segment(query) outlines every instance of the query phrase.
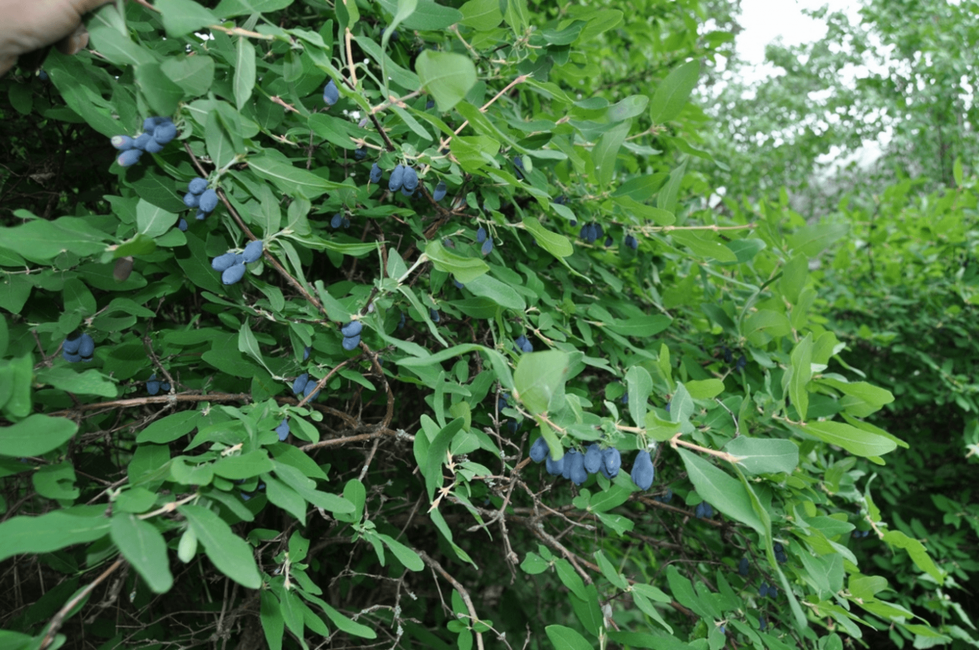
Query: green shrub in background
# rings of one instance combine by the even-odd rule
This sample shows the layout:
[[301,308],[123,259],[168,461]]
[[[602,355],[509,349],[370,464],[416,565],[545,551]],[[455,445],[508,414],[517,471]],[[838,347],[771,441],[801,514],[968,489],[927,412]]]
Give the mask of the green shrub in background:
[[[808,268],[825,248],[849,237],[846,223],[809,224],[781,207],[722,218],[702,206],[711,186],[687,167],[707,127],[689,98],[701,66],[732,40],[727,32],[698,33],[704,7],[694,2],[548,7],[474,0],[454,8],[420,0],[369,4],[224,0],[213,9],[182,0],[157,0],[155,12],[137,4],[104,8],[88,21],[93,52],[70,58],[52,52],[44,65],[53,87],[23,73],[2,80],[10,101],[11,165],[23,189],[6,182],[0,249],[0,368],[3,600],[0,639],[6,647],[301,647],[814,648],[833,650],[878,629],[922,647],[949,638],[927,609],[902,603],[860,548],[908,562],[939,586],[953,579],[919,541],[879,515],[861,458],[881,467],[905,443],[865,420],[893,399],[868,381],[816,309],[822,288]],[[118,165],[110,138],[122,135],[142,143]],[[150,116],[172,119],[176,138],[158,137]],[[535,465],[527,455],[541,436],[547,461]],[[201,206],[207,189],[220,199],[213,211]]]

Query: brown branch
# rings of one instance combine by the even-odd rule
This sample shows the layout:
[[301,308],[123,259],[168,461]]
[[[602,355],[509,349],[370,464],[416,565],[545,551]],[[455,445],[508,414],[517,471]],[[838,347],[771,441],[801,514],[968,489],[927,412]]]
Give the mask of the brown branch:
[[107,569],[92,582],[66,603],[57,613],[52,619],[47,632],[41,642],[39,649],[44,650],[49,647],[54,640],[54,636],[63,624],[68,614],[92,592],[95,588],[115,571],[122,566],[124,562],[122,558],[119,558]]
[[[423,560],[432,569],[440,574],[458,591],[464,602],[470,615],[472,624],[479,622],[479,618],[476,613],[475,608],[467,590],[436,561],[429,556],[423,551],[418,551],[418,553]],[[483,642],[482,633],[476,631],[477,646],[482,650],[484,647]]]

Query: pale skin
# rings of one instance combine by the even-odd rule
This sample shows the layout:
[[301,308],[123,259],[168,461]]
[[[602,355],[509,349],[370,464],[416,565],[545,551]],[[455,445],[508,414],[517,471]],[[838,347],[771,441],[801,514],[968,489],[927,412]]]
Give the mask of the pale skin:
[[82,23],[82,16],[112,0],[0,0],[0,75],[4,74],[15,65],[19,56],[53,44],[64,54],[74,54],[86,47],[88,43],[88,35]]

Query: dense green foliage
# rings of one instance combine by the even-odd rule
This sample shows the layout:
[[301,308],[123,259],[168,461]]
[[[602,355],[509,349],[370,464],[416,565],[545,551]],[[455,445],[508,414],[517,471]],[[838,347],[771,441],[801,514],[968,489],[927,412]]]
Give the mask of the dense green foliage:
[[[841,650],[845,643],[974,643],[960,597],[973,568],[966,545],[974,536],[965,466],[944,474],[930,466],[934,447],[956,438],[920,440],[935,420],[902,417],[941,398],[960,429],[974,410],[970,348],[972,186],[918,200],[908,180],[868,207],[856,200],[811,224],[779,200],[734,201],[711,211],[714,127],[689,99],[703,69],[730,46],[731,7],[694,0],[532,8],[520,0],[338,2],[225,0],[209,9],[186,0],[156,0],[157,13],[135,3],[105,8],[89,20],[93,51],[71,58],[53,52],[44,63],[50,85],[23,69],[0,82],[10,100],[0,127],[10,143],[0,236],[0,563],[0,643],[6,648],[240,647],[801,648]],[[177,124],[178,139],[122,168],[108,138],[138,135],[149,116],[168,116]],[[621,454],[622,469],[554,477],[544,468],[572,459],[594,469],[595,445]],[[221,197],[217,209],[198,220],[185,195],[199,176]],[[928,470],[948,492],[923,505],[915,477]],[[418,175],[418,194],[389,185],[395,168]],[[935,546],[918,540],[943,525],[956,528]],[[934,362],[931,377],[915,376],[923,354]],[[89,362],[80,334],[94,342]]]

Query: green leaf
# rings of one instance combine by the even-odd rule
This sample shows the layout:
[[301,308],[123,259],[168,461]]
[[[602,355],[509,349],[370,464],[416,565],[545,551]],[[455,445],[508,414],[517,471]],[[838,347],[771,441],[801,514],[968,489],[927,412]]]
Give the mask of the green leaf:
[[555,350],[536,352],[522,355],[514,375],[514,397],[520,401],[533,416],[547,411],[552,397],[563,387],[568,369],[569,359],[567,353]]
[[846,235],[849,229],[848,225],[844,223],[831,223],[821,222],[815,224],[804,226],[788,237],[788,243],[790,248],[810,258],[814,258],[822,251]]
[[616,161],[620,147],[631,129],[632,120],[625,120],[608,130],[593,147],[592,156],[595,168],[596,182],[603,187],[608,187],[614,174]]
[[468,57],[457,53],[432,51],[426,48],[416,59],[415,68],[422,85],[435,99],[439,111],[446,112],[462,100],[477,81],[477,73],[474,65]]
[[579,633],[572,629],[561,625],[550,625],[545,628],[548,637],[556,650],[592,650],[593,646]]
[[77,506],[62,510],[57,510],[37,517],[17,516],[0,523],[0,562],[15,555],[27,553],[34,554],[52,552],[75,544],[91,542],[99,539],[110,532],[110,520],[105,516],[105,506]]
[[[438,432],[430,442],[424,461],[424,466],[419,465],[425,480],[430,502],[435,499],[435,491],[442,485],[443,476],[442,468],[448,461],[447,453],[452,440],[458,432],[462,430],[465,423],[464,418],[455,418]],[[426,436],[425,432],[421,432],[417,435]]]
[[765,526],[753,509],[750,497],[741,482],[692,452],[681,448],[677,450],[683,461],[691,481],[700,496],[718,510],[732,519],[744,523],[763,535],[765,534]]
[[411,571],[421,571],[424,567],[424,563],[421,558],[415,551],[391,537],[387,535],[378,533],[376,536],[384,542],[403,565]]
[[195,410],[186,410],[166,416],[154,422],[137,434],[136,443],[145,443],[149,442],[161,444],[166,444],[178,439],[192,431],[201,420],[201,413]]
[[892,451],[897,447],[897,443],[887,437],[862,430],[848,424],[831,421],[815,421],[799,427],[793,427],[798,431],[816,437],[830,444],[838,446],[855,455],[866,457],[878,457]]
[[397,27],[399,25],[412,15],[416,9],[418,4],[418,0],[397,0],[397,10],[392,21],[385,30],[382,42],[382,46],[386,49],[387,45],[392,34]]
[[798,465],[799,455],[798,446],[790,440],[769,438],[753,438],[742,435],[731,440],[725,445],[724,450],[743,459],[738,462],[746,471],[752,474],[773,473],[792,473]]
[[545,250],[554,256],[560,258],[568,257],[574,253],[573,246],[567,237],[551,231],[544,228],[536,218],[530,217],[524,217],[523,222],[524,226],[534,237],[536,242]]
[[652,378],[646,370],[640,366],[632,366],[627,372],[625,378],[627,386],[628,408],[634,423],[638,426],[642,426],[645,422],[648,398],[653,388]]
[[662,124],[675,118],[681,111],[688,101],[690,94],[696,85],[698,80],[700,67],[699,61],[690,61],[675,68],[658,87],[650,104],[650,117],[653,123]]
[[945,573],[936,565],[921,542],[908,536],[903,532],[892,530],[885,533],[882,540],[889,545],[906,550],[908,554],[917,567],[928,574],[939,584],[944,584]]
[[[463,17],[462,13],[453,8],[438,4],[432,0],[418,0],[415,10],[403,23],[405,28],[411,30],[422,30],[426,31],[441,30],[461,21]],[[389,13],[393,15],[398,11],[397,0],[379,0],[379,4]]]
[[137,204],[136,210],[137,218],[137,228],[139,233],[151,238],[155,238],[166,233],[176,225],[178,219],[178,215],[164,210],[140,198]]
[[696,400],[703,400],[712,399],[723,392],[725,388],[723,382],[719,379],[708,379],[704,380],[696,380],[687,382],[684,384],[691,397]]
[[238,40],[234,73],[234,93],[237,107],[239,111],[246,105],[252,94],[256,78],[256,57],[255,48],[247,37],[241,36]]
[[463,16],[462,24],[478,31],[487,31],[496,28],[502,21],[503,17],[500,8],[499,0],[471,0],[461,6],[460,10]]
[[78,429],[78,424],[69,419],[38,414],[32,414],[23,420],[9,427],[0,427],[0,456],[18,457],[39,456],[45,454],[58,448],[74,436]]
[[796,345],[790,356],[791,365],[788,375],[788,391],[792,404],[798,413],[800,421],[805,421],[809,403],[809,394],[807,386],[811,377],[811,365],[813,341],[812,333],[808,333],[805,338]]
[[504,308],[520,312],[526,310],[526,304],[523,298],[510,285],[503,283],[487,274],[483,274],[465,283],[466,288],[475,295],[487,298]]
[[221,22],[211,11],[192,0],[156,0],[154,7],[161,12],[163,24],[168,36],[176,38],[184,36],[209,25],[215,25]]
[[158,530],[151,524],[131,514],[117,513],[112,517],[110,531],[112,540],[126,559],[146,582],[154,593],[166,593],[173,586],[173,577],[170,571],[166,542]]
[[300,196],[313,201],[327,191],[340,188],[340,184],[325,179],[311,172],[296,167],[284,161],[283,157],[267,152],[261,155],[248,158],[248,165],[258,176],[275,184],[279,189],[288,194]]
[[291,5],[294,0],[222,0],[214,11],[217,15],[228,17],[258,13],[266,13],[281,10]]
[[38,369],[37,383],[48,384],[61,391],[70,392],[77,395],[93,395],[110,398],[118,397],[118,390],[117,385],[110,381],[98,370],[90,369],[80,373],[68,368],[54,366],[56,367]]
[[237,536],[220,516],[204,507],[186,504],[179,506],[179,510],[187,519],[208,557],[218,570],[229,578],[249,589],[258,589],[262,582],[251,548],[242,538]]
[[216,475],[233,480],[247,479],[273,470],[273,465],[265,450],[255,450],[239,455],[226,456],[214,463],[213,470]]
[[179,103],[183,98],[183,89],[167,77],[159,64],[155,63],[145,63],[135,68],[135,79],[141,91],[150,107],[157,115],[166,116],[172,115],[176,110]]
[[464,257],[447,250],[442,244],[440,239],[433,239],[426,245],[425,254],[437,269],[452,274],[456,280],[463,284],[469,284],[474,280],[489,271],[489,266],[482,259]]

